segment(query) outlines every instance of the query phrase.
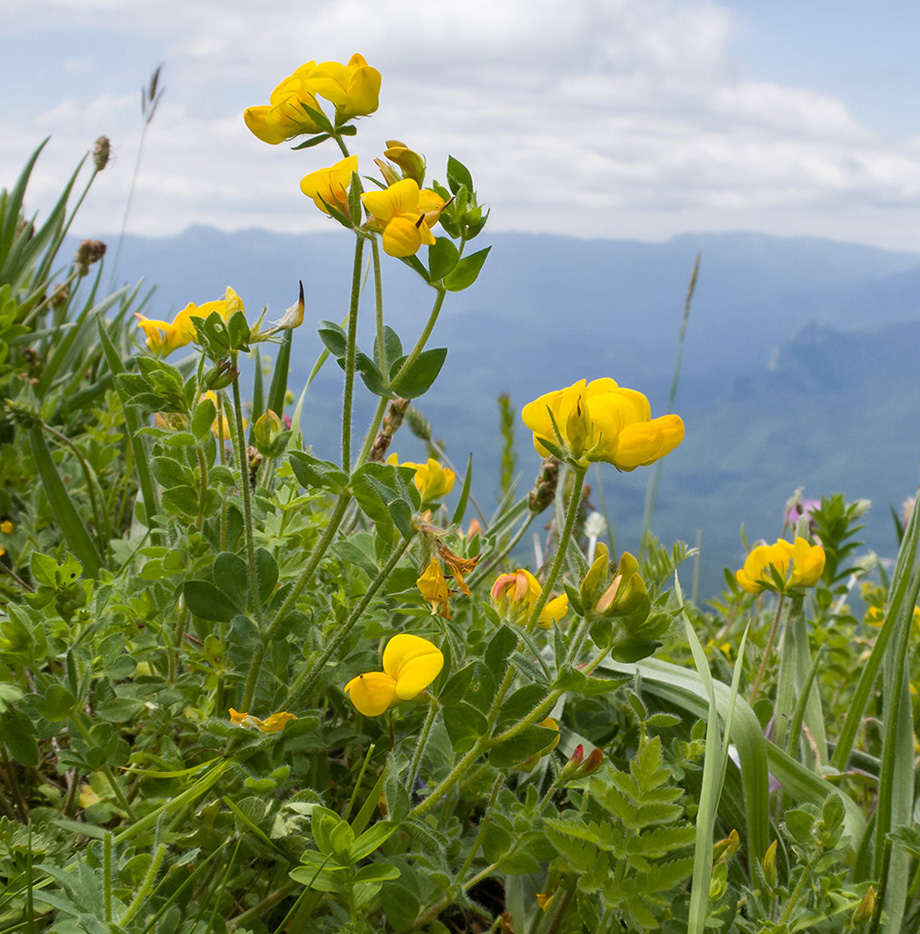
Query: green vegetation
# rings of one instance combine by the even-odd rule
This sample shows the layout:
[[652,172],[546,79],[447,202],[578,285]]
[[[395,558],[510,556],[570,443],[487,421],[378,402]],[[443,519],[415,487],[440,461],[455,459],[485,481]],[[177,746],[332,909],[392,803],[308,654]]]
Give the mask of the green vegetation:
[[[643,395],[603,379],[545,391],[523,411],[535,441],[533,490],[516,489],[513,438],[520,425],[502,399],[500,507],[473,519],[472,464],[449,465],[432,426],[410,405],[436,382],[448,350],[428,346],[444,304],[475,285],[489,250],[467,251],[487,221],[467,167],[452,157],[444,184],[422,189],[424,160],[391,141],[377,199],[363,199],[364,178],[338,164],[317,205],[355,238],[351,301],[321,322],[318,370],[332,357],[344,384],[335,461],[315,456],[304,387],[289,384],[291,333],[304,322],[303,292],[276,323],[254,318],[234,291],[163,321],[147,317],[138,287],[102,294],[103,245],[84,243],[71,263],[59,257],[80,170],[41,226],[27,220],[23,205],[36,154],[0,201],[0,781],[0,932],[430,932],[789,932],[920,931],[920,832],[915,821],[915,745],[920,509],[900,519],[900,550],[893,565],[863,551],[858,538],[866,504],[833,494],[793,510],[777,544],[756,546],[709,607],[686,598],[696,552],[649,538],[611,554],[583,493],[588,472],[603,464],[607,496],[625,473],[659,463],[682,442],[684,426],[676,414],[652,418]],[[373,75],[359,55],[311,88],[309,149],[331,139],[346,153],[354,115],[377,109]],[[400,261],[424,282],[432,303],[410,345],[384,319],[380,267]],[[517,569],[509,555],[532,531],[541,530],[542,566]],[[426,443],[427,463],[390,459],[409,429]],[[357,396],[371,399],[372,420],[359,438],[352,427]],[[281,133],[267,106],[250,118],[261,134]],[[366,304],[373,307],[371,340],[358,336]],[[270,371],[262,372],[265,342],[279,344]],[[80,205],[104,159],[101,142]],[[857,594],[870,608],[861,620],[850,613]],[[373,297],[361,300],[366,256]]]

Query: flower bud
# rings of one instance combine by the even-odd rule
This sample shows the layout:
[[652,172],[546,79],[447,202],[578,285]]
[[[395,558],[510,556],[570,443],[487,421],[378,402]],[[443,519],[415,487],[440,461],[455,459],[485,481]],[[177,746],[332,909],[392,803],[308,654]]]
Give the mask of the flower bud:
[[543,460],[533,488],[529,495],[528,502],[529,510],[536,515],[542,512],[554,501],[558,482],[559,462],[555,457],[548,457]]
[[873,885],[870,885],[864,897],[852,915],[852,925],[864,924],[870,920],[874,914],[876,905],[876,896]]
[[232,364],[229,358],[222,360],[206,372],[204,376],[204,383],[207,388],[213,390],[217,390],[225,388],[232,384],[238,375],[238,371]]
[[81,277],[87,275],[90,266],[100,260],[104,255],[106,251],[106,244],[102,241],[86,239],[82,241],[75,254],[74,263],[77,272]]
[[410,149],[403,143],[397,140],[388,140],[384,156],[401,169],[403,178],[411,178],[416,181],[420,188],[423,186],[426,168],[425,161],[422,156]]
[[775,839],[768,848],[762,862],[762,868],[766,884],[771,891],[776,889],[777,882],[777,870],[776,866],[777,842]]
[[556,721],[549,717],[540,721],[536,726],[555,731],[555,735],[545,747],[516,766],[517,769],[528,772],[532,771],[542,757],[549,754],[558,744],[560,740],[560,736],[559,727]]
[[272,448],[274,441],[284,430],[283,422],[274,411],[268,410],[256,420],[253,429],[253,438],[256,448],[261,455],[271,456]]
[[607,546],[602,542],[598,542],[595,553],[595,558],[582,582],[581,593],[585,605],[590,605],[595,602],[601,589],[606,582],[609,570],[609,552]]
[[609,616],[626,616],[638,608],[647,596],[647,587],[638,572],[638,562],[630,553],[624,552],[619,563],[617,573],[612,582],[596,603],[595,610],[599,614]]

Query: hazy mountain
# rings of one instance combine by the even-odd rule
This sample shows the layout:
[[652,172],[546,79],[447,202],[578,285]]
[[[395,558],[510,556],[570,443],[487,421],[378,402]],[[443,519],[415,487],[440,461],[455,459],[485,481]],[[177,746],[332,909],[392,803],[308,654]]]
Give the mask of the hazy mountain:
[[[691,313],[675,409],[687,423],[687,439],[664,463],[655,530],[663,537],[693,541],[703,529],[703,593],[719,588],[722,563],[737,566],[743,556],[737,529],[743,521],[750,539],[778,535],[784,501],[800,485],[810,497],[833,492],[874,500],[865,538],[881,552],[894,550],[888,503],[899,504],[916,487],[920,457],[920,376],[915,355],[920,345],[920,256],[830,241],[749,234],[686,235],[661,244],[506,233],[480,239],[494,246],[478,283],[466,292],[448,296],[431,345],[451,348],[435,389],[417,401],[458,465],[474,454],[477,496],[488,509],[494,506],[499,450],[495,397],[507,391],[517,408],[544,391],[606,374],[649,395],[655,414],[666,405],[689,275],[698,249],[703,255]],[[296,333],[292,386],[299,392],[320,350],[314,324],[320,319],[342,320],[347,309],[353,246],[341,231],[295,237],[254,230],[230,233],[197,226],[174,238],[125,238],[116,278],[157,284],[146,314],[168,318],[187,302],[216,298],[229,283],[241,294],[250,312],[268,304],[270,320],[292,302],[301,277],[307,292],[308,323]],[[385,266],[386,319],[410,346],[426,320],[433,294],[401,263],[387,259]],[[622,548],[635,547],[649,470],[625,474],[603,468],[603,494]],[[310,389],[305,424],[318,452],[334,458],[338,447],[340,372],[331,364]],[[523,487],[530,484],[539,462],[521,425],[518,448]],[[372,298],[368,293],[362,306],[362,344],[371,345]],[[406,435],[396,446],[402,457],[419,457],[420,445]],[[366,399],[356,414],[356,436],[368,419],[372,404]]]

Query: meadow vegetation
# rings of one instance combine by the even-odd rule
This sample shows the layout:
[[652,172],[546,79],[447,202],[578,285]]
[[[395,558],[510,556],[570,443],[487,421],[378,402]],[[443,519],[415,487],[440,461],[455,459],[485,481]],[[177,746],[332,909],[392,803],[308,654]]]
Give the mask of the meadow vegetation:
[[[70,262],[60,246],[109,153],[104,137],[66,183],[56,206],[41,223],[26,214],[27,186],[41,146],[0,201],[0,931],[119,932],[513,932],[517,934],[635,931],[746,933],[920,931],[920,848],[915,786],[920,509],[896,518],[901,550],[891,562],[863,550],[857,538],[867,504],[837,495],[788,503],[779,540],[751,542],[743,567],[726,571],[723,593],[706,606],[688,597],[694,549],[652,536],[657,470],[685,436],[678,414],[652,415],[646,396],[601,373],[546,392],[516,413],[508,399],[498,401],[503,448],[499,508],[487,517],[471,497],[472,466],[449,464],[413,403],[435,383],[448,349],[432,345],[443,304],[475,283],[490,250],[478,244],[489,217],[468,168],[456,157],[428,188],[426,160],[402,141],[388,141],[375,167],[359,166],[347,143],[378,107],[381,75],[357,53],[347,64],[307,62],[243,115],[248,129],[270,146],[291,142],[310,160],[298,197],[355,240],[349,308],[312,309],[309,283],[291,282],[291,306],[274,320],[232,289],[162,320],[138,288],[103,288],[104,244],[86,240]],[[287,384],[295,330],[318,325],[324,348],[312,372],[338,363],[343,377],[340,456],[333,462],[313,456],[306,388]],[[639,542],[611,541],[603,516],[586,508],[585,475],[601,463],[609,496],[620,473],[651,468],[645,533]],[[429,288],[417,333],[399,336],[385,321],[381,267],[401,261]],[[399,459],[400,438],[410,429],[428,445],[424,464]],[[516,466],[512,441],[521,424],[533,435],[533,462]],[[370,425],[352,425],[357,392],[377,400]],[[523,568],[519,543],[540,531],[539,559]],[[373,344],[358,347],[358,315],[373,318]],[[338,161],[318,169],[316,153],[336,148]]]

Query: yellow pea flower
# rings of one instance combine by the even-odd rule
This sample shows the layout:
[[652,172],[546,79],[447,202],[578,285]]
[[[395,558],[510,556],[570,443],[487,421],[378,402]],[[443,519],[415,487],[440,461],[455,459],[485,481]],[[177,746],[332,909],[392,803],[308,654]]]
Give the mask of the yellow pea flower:
[[611,378],[601,378],[588,383],[584,379],[564,389],[548,393],[525,405],[522,411],[522,420],[533,433],[533,442],[538,453],[545,457],[552,453],[543,442],[564,447],[573,458],[582,462],[603,461],[614,464],[621,471],[631,471],[640,466],[647,466],[674,450],[684,438],[684,425],[679,416],[671,414],[652,419],[648,399],[637,391],[621,387]]
[[372,672],[361,674],[349,681],[344,690],[360,713],[366,716],[377,716],[400,701],[414,698],[432,683],[443,667],[444,658],[440,650],[428,640],[411,634],[399,634],[389,640],[383,654],[383,672]]
[[[241,299],[234,289],[228,286],[225,290],[224,298],[206,302],[200,305],[190,302],[180,314],[191,318],[192,316],[204,319],[208,318],[212,313],[217,312],[225,323],[238,311],[244,311],[244,305]],[[192,332],[193,339],[195,334],[193,327]]]
[[439,611],[444,619],[450,619],[449,598],[450,594],[442,568],[436,558],[432,558],[423,574],[417,579],[417,586],[425,600],[430,603],[433,615]]
[[328,205],[349,216],[348,193],[353,175],[357,174],[358,164],[358,156],[348,156],[332,166],[321,169],[306,175],[301,181],[300,186],[303,193],[312,199],[317,207],[326,214],[330,214]]
[[820,545],[810,545],[806,539],[797,536],[793,544],[782,538],[773,545],[761,545],[754,548],[749,554],[742,568],[736,572],[736,579],[743,590],[750,593],[759,593],[766,589],[775,591],[777,588],[770,569],[774,567],[785,580],[784,591],[814,586],[820,578],[825,566],[825,553]]
[[237,712],[234,708],[229,709],[231,722],[235,725],[248,729],[253,729],[261,732],[274,733],[282,731],[288,721],[299,719],[294,715],[285,711],[272,714],[264,721],[245,712]]
[[[509,614],[515,621],[522,622],[529,616],[542,593],[542,587],[535,577],[525,569],[519,569],[514,572],[498,576],[491,589],[491,597],[494,604]],[[563,594],[547,601],[538,619],[538,627],[545,629],[550,629],[565,616],[568,609],[568,596]]]
[[[429,458],[426,464],[404,462],[402,466],[412,468],[415,472],[414,481],[423,503],[438,499],[448,494],[453,488],[456,477],[453,471],[440,465],[436,459]],[[394,453],[387,458],[387,463],[398,466],[398,456]]]
[[422,244],[433,245],[436,241],[430,229],[437,222],[445,203],[439,195],[430,189],[421,189],[413,178],[404,178],[383,190],[368,192],[361,196],[364,206],[373,219],[372,226],[382,231],[382,242],[385,253],[395,257],[405,257],[416,254]]
[[263,142],[276,145],[299,135],[321,133],[322,129],[306,111],[304,105],[313,110],[322,110],[316,99],[316,90],[309,77],[317,68],[314,60],[303,65],[277,85],[271,94],[269,104],[250,107],[244,111],[244,121],[252,133]]
[[164,358],[175,350],[187,345],[196,337],[196,331],[190,319],[189,305],[177,314],[173,322],[148,318],[138,312],[134,312],[139,326],[145,334],[147,348],[155,357]]
[[14,525],[12,521],[8,520],[3,520],[0,524],[0,531],[4,534],[12,534],[14,531]]
[[378,70],[368,65],[365,59],[356,52],[346,65],[336,62],[324,62],[314,67],[305,79],[317,94],[328,100],[335,105],[338,125],[358,116],[370,115],[378,109],[381,76]]

